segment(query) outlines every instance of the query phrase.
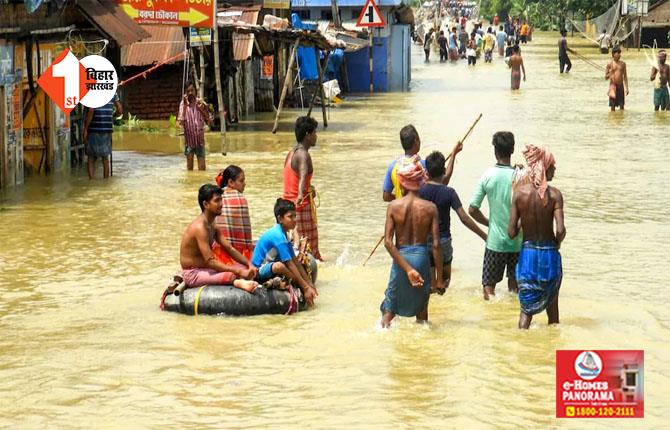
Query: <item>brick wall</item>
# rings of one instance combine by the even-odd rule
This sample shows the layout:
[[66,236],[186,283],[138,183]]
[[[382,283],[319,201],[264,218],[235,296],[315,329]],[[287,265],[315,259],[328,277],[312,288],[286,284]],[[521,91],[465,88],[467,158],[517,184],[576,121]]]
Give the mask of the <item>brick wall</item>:
[[[125,86],[121,96],[125,112],[135,115],[140,119],[149,120],[168,120],[171,114],[177,115],[182,91],[182,74],[183,66],[181,62],[176,65],[166,65],[148,75],[146,79],[139,77]],[[125,69],[125,77],[130,77],[146,69],[148,67],[130,68]]]

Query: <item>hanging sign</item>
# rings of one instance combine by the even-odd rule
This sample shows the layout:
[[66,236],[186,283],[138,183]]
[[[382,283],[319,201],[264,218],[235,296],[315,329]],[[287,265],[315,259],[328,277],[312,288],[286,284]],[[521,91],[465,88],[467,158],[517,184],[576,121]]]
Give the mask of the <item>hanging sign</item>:
[[212,32],[210,28],[201,28],[189,27],[189,33],[190,45],[193,47],[198,47],[207,46],[211,44],[212,38]]
[[291,4],[290,0],[263,0],[263,8],[268,9],[290,9],[291,7],[290,2]]
[[359,27],[384,27],[386,23],[380,10],[374,0],[367,0],[358,18],[356,25]]
[[173,25],[185,27],[213,28],[214,22],[215,0],[174,0],[166,1],[144,0],[116,0],[126,14],[138,24],[144,24]]

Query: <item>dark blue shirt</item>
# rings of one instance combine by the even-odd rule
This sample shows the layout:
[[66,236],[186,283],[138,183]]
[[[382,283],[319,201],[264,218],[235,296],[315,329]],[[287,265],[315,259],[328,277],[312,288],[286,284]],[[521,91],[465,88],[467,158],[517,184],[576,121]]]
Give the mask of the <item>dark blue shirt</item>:
[[450,209],[456,210],[462,207],[462,204],[455,190],[452,188],[445,185],[439,185],[428,183],[420,188],[418,195],[424,199],[433,202],[438,208],[439,225],[440,237],[450,237]]

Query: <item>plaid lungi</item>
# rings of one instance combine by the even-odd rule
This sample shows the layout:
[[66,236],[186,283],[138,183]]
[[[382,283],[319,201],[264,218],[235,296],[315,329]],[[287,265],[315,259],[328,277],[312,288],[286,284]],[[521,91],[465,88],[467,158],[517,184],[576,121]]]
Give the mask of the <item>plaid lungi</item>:
[[322,260],[322,259],[318,246],[318,230],[316,222],[313,216],[312,209],[313,202],[310,199],[309,203],[301,207],[296,208],[296,228],[299,237],[306,237],[311,248],[313,256],[318,260]]

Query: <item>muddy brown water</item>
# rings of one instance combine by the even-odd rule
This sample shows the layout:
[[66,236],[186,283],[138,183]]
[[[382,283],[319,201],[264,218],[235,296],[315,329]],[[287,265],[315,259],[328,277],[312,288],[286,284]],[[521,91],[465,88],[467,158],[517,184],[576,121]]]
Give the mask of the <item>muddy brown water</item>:
[[[282,161],[294,141],[290,126],[298,111],[285,112],[278,135],[269,134],[271,116],[260,115],[229,135],[229,156],[219,155],[217,135],[208,135],[208,172],[186,172],[175,131],[155,133],[121,130],[115,134],[114,179],[89,182],[84,171],[47,178],[30,178],[24,187],[1,194],[0,227],[0,331],[0,424],[27,427],[117,427],[244,428],[251,427],[378,428],[382,426],[468,428],[664,428],[670,420],[670,314],[667,309],[669,224],[666,191],[670,114],[653,114],[649,67],[641,53],[623,51],[630,70],[631,92],[625,113],[608,113],[605,82],[601,72],[573,57],[573,72],[559,77],[554,36],[540,35],[524,51],[529,79],[516,94],[509,93],[509,69],[495,56],[493,65],[423,64],[421,49],[414,47],[412,92],[351,98],[330,112],[330,127],[319,130],[319,143],[313,154],[321,204],[319,215],[322,252],[328,262],[321,266],[317,309],[289,317],[265,316],[247,318],[195,317],[160,312],[157,305],[164,285],[177,266],[179,240],[184,227],[198,212],[196,190],[230,162],[244,167],[255,237],[272,225],[272,205],[281,191]],[[520,149],[524,143],[549,145],[558,159],[555,185],[565,193],[567,237],[562,248],[565,273],[560,299],[561,325],[547,328],[545,316],[537,316],[529,332],[517,331],[518,299],[502,290],[493,302],[483,303],[480,294],[481,261],[485,244],[452,217],[455,254],[452,285],[447,295],[431,299],[429,326],[417,326],[409,319],[400,319],[391,331],[378,330],[379,307],[388,277],[390,256],[381,248],[365,268],[360,265],[382,232],[385,210],[380,188],[387,163],[400,152],[398,132],[403,124],[414,123],[422,136],[424,158],[433,149],[448,151],[480,111],[484,116],[458,157],[452,184],[466,205],[482,172],[494,163],[490,138],[497,129],[514,131],[518,149],[512,160],[521,162]],[[645,349],[645,420],[555,420],[555,349]],[[604,66],[607,58],[582,46],[580,51]]]

